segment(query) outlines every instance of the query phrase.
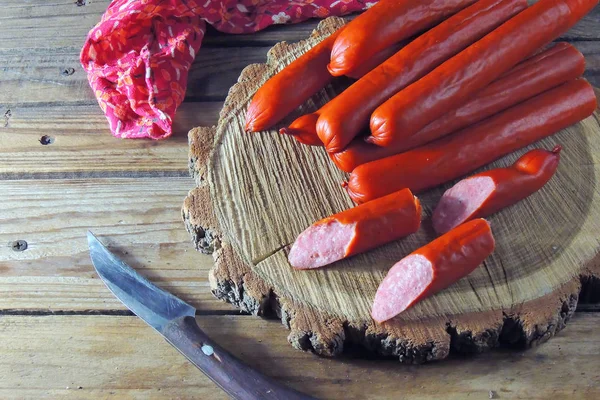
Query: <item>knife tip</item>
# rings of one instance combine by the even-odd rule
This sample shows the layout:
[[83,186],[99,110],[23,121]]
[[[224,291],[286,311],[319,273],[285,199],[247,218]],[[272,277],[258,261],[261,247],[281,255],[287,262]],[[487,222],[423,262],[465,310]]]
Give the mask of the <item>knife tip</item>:
[[96,236],[89,230],[88,229],[87,234],[88,244],[90,245],[95,242],[98,242],[98,240]]

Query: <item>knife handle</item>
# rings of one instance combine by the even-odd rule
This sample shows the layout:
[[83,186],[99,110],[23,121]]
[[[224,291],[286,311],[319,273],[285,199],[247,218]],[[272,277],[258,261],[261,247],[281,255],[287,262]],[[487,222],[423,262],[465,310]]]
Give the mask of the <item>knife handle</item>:
[[267,399],[278,400],[306,400],[314,398],[301,393],[280,384],[246,365],[210,339],[197,325],[195,318],[187,316],[172,321],[165,326],[162,332],[169,342],[176,348],[191,362],[233,398],[241,400]]

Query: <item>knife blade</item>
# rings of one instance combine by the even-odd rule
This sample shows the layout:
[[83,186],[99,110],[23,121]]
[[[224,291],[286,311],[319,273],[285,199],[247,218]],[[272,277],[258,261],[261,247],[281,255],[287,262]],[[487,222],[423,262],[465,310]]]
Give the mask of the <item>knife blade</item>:
[[313,398],[282,385],[247,366],[213,341],[198,326],[195,319],[196,309],[181,299],[151,283],[136,272],[105,247],[92,233],[88,232],[88,242],[92,263],[98,274],[111,292],[129,309],[154,329],[191,362],[227,393],[235,399],[251,400],[256,399],[304,400]]

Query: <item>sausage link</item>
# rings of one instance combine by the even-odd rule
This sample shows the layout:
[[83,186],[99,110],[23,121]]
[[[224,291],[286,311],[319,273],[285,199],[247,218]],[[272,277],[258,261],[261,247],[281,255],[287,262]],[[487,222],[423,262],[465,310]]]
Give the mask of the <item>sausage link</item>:
[[303,269],[318,268],[350,256],[361,253],[416,232],[420,226],[421,216],[421,206],[419,201],[409,190],[405,189],[365,204],[350,209],[323,219],[313,224],[298,236],[291,249],[288,258],[290,263],[294,268]]
[[[323,146],[322,141],[318,138],[316,130],[316,125],[319,115],[319,110],[315,112],[303,115],[299,117],[288,126],[280,129],[278,133],[291,135],[301,143],[316,146]],[[381,51],[371,58],[362,64],[355,70],[347,75],[352,78],[358,79],[366,74],[389,58],[407,44],[410,42],[402,41],[391,46]]]
[[335,42],[331,54],[331,61],[328,67],[331,74],[335,76],[341,76],[349,73],[378,52],[402,40],[410,37],[431,27],[474,2],[476,0],[380,0],[378,3],[349,23],[344,31]]
[[380,51],[373,56],[366,60],[353,70],[344,75],[348,77],[357,80],[361,78],[369,72],[384,62],[404,47],[409,43],[410,43],[410,39],[409,39],[396,43],[391,46],[384,49]]
[[370,142],[382,146],[387,146],[406,139],[459,104],[463,103],[470,97],[539,48],[568,30],[597,4],[598,0],[542,0],[514,17],[480,40],[441,65],[417,82],[395,95],[376,109],[372,114],[370,123],[371,135]]
[[434,229],[439,233],[444,233],[469,220],[476,218],[482,218],[495,213],[524,199],[539,190],[549,181],[556,171],[559,163],[561,147],[557,145],[552,151],[537,149],[529,151],[520,158],[511,167],[492,169],[462,180],[445,192],[435,209],[432,219]]
[[319,116],[317,111],[312,113],[306,114],[299,117],[288,126],[280,129],[279,133],[293,136],[297,141],[303,144],[317,146],[323,146],[323,143],[317,135],[315,129],[316,123]]
[[378,146],[367,143],[361,138],[354,139],[349,146],[341,152],[328,154],[339,168],[346,172],[350,172],[359,165],[403,152],[422,145],[480,121],[536,95],[582,75],[585,68],[585,61],[583,55],[574,47],[568,43],[560,42],[519,64],[482,90],[477,93],[470,101],[429,124],[414,135],[385,147]]
[[527,7],[526,0],[481,0],[454,15],[414,40],[378,67],[353,84],[338,96],[319,110],[319,117],[316,128],[317,134],[325,145],[328,152],[340,152],[364,128],[368,126],[371,113],[380,105],[396,93],[424,76],[433,69],[498,27],[505,21]]
[[410,188],[413,192],[418,193],[464,175],[505,155],[550,135],[591,115],[596,107],[596,98],[592,86],[582,78],[568,82],[497,114],[470,127],[410,151],[361,165],[354,169],[346,186],[349,194],[355,202],[360,203],[374,199],[404,188]]
[[342,27],[294,61],[264,83],[254,95],[247,111],[245,125],[246,131],[255,132],[267,129],[279,122],[288,114],[301,105],[319,90],[326,86],[333,79],[327,70],[331,49],[335,40],[341,31]]
[[488,222],[482,219],[477,219],[461,225],[410,254],[395,264],[389,271],[376,292],[371,314],[374,320],[381,323],[394,317],[423,299],[444,289],[470,273],[482,263],[494,250],[495,242]]

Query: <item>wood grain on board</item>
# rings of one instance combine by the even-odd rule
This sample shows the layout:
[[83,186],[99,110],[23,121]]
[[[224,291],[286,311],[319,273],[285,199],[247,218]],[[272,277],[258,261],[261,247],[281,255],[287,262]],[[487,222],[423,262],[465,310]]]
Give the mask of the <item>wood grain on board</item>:
[[[557,175],[542,190],[517,205],[490,217],[497,244],[495,252],[485,263],[466,278],[383,324],[375,324],[370,317],[370,309],[376,289],[392,263],[435,238],[427,218],[418,234],[316,271],[294,271],[287,261],[287,251],[297,235],[314,221],[352,206],[352,202],[340,186],[345,177],[330,161],[322,148],[300,145],[291,138],[272,130],[250,135],[243,130],[247,104],[253,94],[264,81],[342,24],[343,19],[331,18],[319,24],[318,34],[296,44],[278,43],[269,53],[267,64],[248,66],[229,93],[216,129],[190,132],[191,143],[209,143],[204,147],[192,146],[192,159],[200,159],[194,165],[200,187],[193,192],[184,205],[188,226],[196,227],[193,232],[210,230],[215,237],[216,265],[211,282],[215,293],[248,311],[260,314],[263,308],[274,307],[274,311],[291,330],[290,340],[296,347],[327,355],[340,354],[345,343],[359,342],[376,353],[399,356],[402,361],[417,362],[448,357],[452,340],[456,351],[481,351],[507,341],[531,345],[545,340],[563,327],[576,307],[581,277],[598,274],[596,257],[599,251],[600,194],[596,188],[600,149],[600,126],[598,116],[593,116],[527,148],[550,147],[559,142],[565,149]],[[426,217],[449,184],[420,195]],[[327,87],[302,107],[311,111],[335,95],[333,88]],[[488,168],[510,165],[526,148],[492,163]],[[243,289],[255,302],[242,301],[245,296],[230,296],[229,291],[239,294]],[[215,150],[207,156],[211,143]],[[230,254],[226,263],[224,254]]]
[[[251,366],[287,385],[322,399],[457,399],[519,398],[534,399],[592,399],[600,397],[598,362],[600,343],[594,333],[600,323],[600,313],[578,313],[567,329],[545,345],[529,351],[501,351],[462,359],[458,358],[420,366],[403,366],[391,360],[364,360],[357,353],[333,360],[321,358],[292,349],[284,339],[284,328],[276,322],[245,316],[199,316],[196,321],[211,337]],[[228,399],[221,391],[151,329],[136,317],[86,316],[6,316],[0,319],[0,339],[2,346],[0,357],[0,395],[3,399],[48,398],[96,399],[108,397],[142,399]]]

